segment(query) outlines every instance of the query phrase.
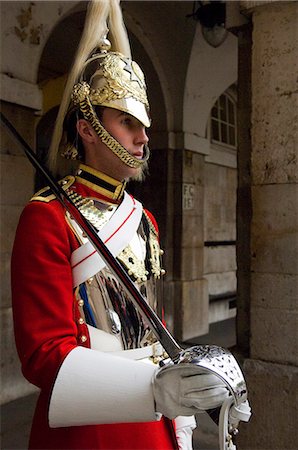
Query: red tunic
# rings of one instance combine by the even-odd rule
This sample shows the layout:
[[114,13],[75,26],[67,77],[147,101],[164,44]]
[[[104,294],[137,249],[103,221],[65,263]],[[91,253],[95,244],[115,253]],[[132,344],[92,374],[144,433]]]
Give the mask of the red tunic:
[[[73,292],[70,258],[73,251],[78,247],[78,243],[65,218],[65,212],[57,199],[47,202],[33,201],[26,206],[21,216],[16,235],[12,258],[12,297],[16,344],[21,362],[24,376],[41,390],[32,425],[29,448],[34,449],[86,449],[169,450],[178,449],[172,422],[164,417],[160,422],[115,424],[52,428],[48,427],[48,408],[51,391],[61,364],[70,351],[79,345],[90,347],[90,341],[86,324],[79,324],[77,319],[80,315]],[[99,194],[77,182],[76,187],[78,193],[84,196],[102,198]],[[83,344],[80,339],[84,335],[89,338]]]

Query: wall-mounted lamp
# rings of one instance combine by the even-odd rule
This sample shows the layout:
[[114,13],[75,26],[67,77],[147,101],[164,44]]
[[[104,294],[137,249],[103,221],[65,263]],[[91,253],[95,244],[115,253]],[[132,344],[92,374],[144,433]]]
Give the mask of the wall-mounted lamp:
[[218,47],[223,43],[227,36],[229,32],[225,29],[226,9],[226,4],[222,1],[218,1],[213,0],[209,1],[199,1],[194,3],[193,13],[187,17],[192,17],[196,20],[200,22],[201,26],[202,34],[207,43],[213,47]]

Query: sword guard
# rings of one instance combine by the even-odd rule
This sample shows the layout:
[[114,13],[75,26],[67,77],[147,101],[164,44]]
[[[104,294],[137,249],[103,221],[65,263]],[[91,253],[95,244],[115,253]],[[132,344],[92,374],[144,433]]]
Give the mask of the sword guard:
[[219,377],[225,384],[232,395],[235,405],[238,406],[247,400],[247,390],[245,380],[241,370],[236,360],[230,351],[218,346],[210,345],[205,345],[201,346],[194,346],[184,350],[181,352],[174,362],[176,364],[194,364],[200,368],[213,373]]

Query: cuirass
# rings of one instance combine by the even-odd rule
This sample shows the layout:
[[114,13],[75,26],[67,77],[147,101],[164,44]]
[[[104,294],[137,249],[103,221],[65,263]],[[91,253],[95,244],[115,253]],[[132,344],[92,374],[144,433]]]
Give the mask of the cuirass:
[[[155,337],[114,274],[106,267],[98,273],[88,279],[76,289],[76,297],[84,300],[84,312],[86,323],[101,330],[114,335],[120,342],[123,349],[132,349],[149,345],[155,342]],[[144,215],[133,238],[120,253],[117,258],[153,309],[157,311],[157,288],[157,284],[161,283],[160,276],[162,272],[160,261],[160,250],[157,236],[153,229],[149,219]],[[98,230],[109,221],[117,206],[107,205],[98,201],[88,202],[88,199],[84,199],[83,206],[79,207],[80,211]],[[76,231],[77,237],[81,242],[82,236]]]

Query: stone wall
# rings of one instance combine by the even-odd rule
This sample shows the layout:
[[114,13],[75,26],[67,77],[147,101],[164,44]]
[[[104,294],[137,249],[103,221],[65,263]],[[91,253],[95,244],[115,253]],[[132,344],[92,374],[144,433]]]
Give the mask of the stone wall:
[[168,293],[174,298],[174,332],[176,337],[182,341],[190,339],[200,334],[206,334],[208,330],[208,291],[207,282],[203,277],[204,239],[203,219],[204,189],[204,156],[188,150],[181,150],[177,149],[169,154],[168,189],[168,199],[171,206],[171,213],[168,218],[168,229],[172,231],[172,240],[169,244],[172,256],[171,273],[172,275],[167,284]]
[[[1,396],[0,400],[1,404],[27,394],[35,389],[22,377],[19,362],[14,343],[10,283],[10,260],[15,232],[21,211],[33,194],[34,170],[21,149],[1,126],[1,244],[1,319]],[[18,106],[2,102],[1,110],[31,147],[34,143],[34,133],[36,118],[32,110],[28,108]]]
[[[253,31],[252,35],[251,100],[251,154],[247,154],[248,146],[240,146],[241,172],[244,176],[248,173],[242,161],[249,163],[251,189],[248,197],[247,236],[250,240],[250,253],[237,253],[243,268],[249,268],[247,297],[249,293],[250,337],[247,342],[249,357],[244,364],[253,414],[250,424],[241,426],[238,443],[241,449],[273,449],[287,450],[297,448],[297,382],[298,368],[297,336],[298,240],[298,228],[297,201],[298,197],[297,144],[297,63],[298,59],[297,36],[298,8],[297,2],[260,2],[260,6],[252,10]],[[240,293],[244,299],[245,275],[244,270],[241,277]],[[244,211],[245,196],[239,196]]]
[[236,278],[235,274],[236,268],[235,242],[236,238],[236,194],[237,172],[236,168],[225,167],[218,165],[205,163],[205,191],[204,214],[204,239],[205,243],[215,243],[204,247],[204,276],[208,280],[209,288],[209,294],[214,296],[229,292],[236,292]]

